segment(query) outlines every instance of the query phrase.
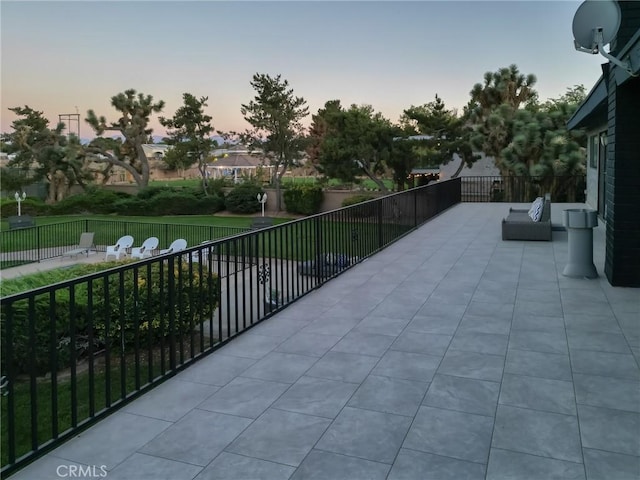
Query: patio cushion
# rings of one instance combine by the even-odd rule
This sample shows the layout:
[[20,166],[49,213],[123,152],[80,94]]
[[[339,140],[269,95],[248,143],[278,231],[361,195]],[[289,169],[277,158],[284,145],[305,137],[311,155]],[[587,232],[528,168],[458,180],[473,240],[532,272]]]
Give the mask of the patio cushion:
[[529,217],[535,222],[539,222],[542,216],[543,211],[544,199],[538,196],[532,204],[531,208],[528,213]]

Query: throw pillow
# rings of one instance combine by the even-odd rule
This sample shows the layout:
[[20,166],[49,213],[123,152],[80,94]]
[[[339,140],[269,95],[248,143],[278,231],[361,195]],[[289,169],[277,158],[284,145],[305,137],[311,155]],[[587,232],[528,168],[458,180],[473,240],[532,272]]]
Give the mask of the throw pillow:
[[544,200],[542,197],[538,197],[533,203],[529,213],[530,218],[535,222],[539,222],[541,218],[544,204]]

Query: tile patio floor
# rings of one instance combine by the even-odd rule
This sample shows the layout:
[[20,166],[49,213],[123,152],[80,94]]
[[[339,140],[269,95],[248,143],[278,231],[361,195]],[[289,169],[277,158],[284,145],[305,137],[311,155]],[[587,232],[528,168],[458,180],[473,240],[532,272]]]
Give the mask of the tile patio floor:
[[[567,256],[567,233],[555,231],[553,242],[502,242],[499,223],[509,206],[502,204],[459,204],[375,256],[352,269],[14,475],[12,480],[58,480],[73,465],[105,467],[108,480],[167,479],[175,480],[252,479],[365,479],[640,479],[640,289],[612,288],[603,276],[604,227],[594,231],[594,258],[600,279],[570,279],[561,275]],[[552,220],[561,225],[562,210],[576,205],[553,205]]]

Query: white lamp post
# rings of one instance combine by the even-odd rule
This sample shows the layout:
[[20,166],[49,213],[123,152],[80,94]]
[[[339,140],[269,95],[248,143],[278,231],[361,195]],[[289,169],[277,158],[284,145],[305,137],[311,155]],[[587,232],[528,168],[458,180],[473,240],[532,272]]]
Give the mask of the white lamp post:
[[267,194],[265,193],[263,194],[258,194],[257,197],[258,202],[261,203],[262,211],[262,217],[264,217],[265,204],[267,200]]
[[17,191],[14,196],[15,199],[18,205],[18,216],[21,216],[21,202],[25,200],[26,198],[26,194],[27,193],[23,192],[21,197]]

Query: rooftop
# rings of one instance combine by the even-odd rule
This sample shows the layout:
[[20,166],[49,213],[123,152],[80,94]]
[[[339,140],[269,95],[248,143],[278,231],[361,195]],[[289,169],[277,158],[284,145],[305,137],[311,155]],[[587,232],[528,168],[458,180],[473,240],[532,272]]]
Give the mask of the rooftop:
[[[503,242],[500,237],[500,222],[509,207],[505,204],[463,203],[454,207],[180,373],[14,475],[12,480],[57,478],[75,464],[106,469],[109,479],[299,479],[304,478],[357,479],[639,478],[640,467],[640,290],[612,287],[603,275],[605,227],[594,229],[594,261],[601,277],[593,280],[568,278],[561,274],[567,259],[567,232],[553,231],[553,242]],[[563,209],[584,205],[552,204],[552,221],[560,226]]]

